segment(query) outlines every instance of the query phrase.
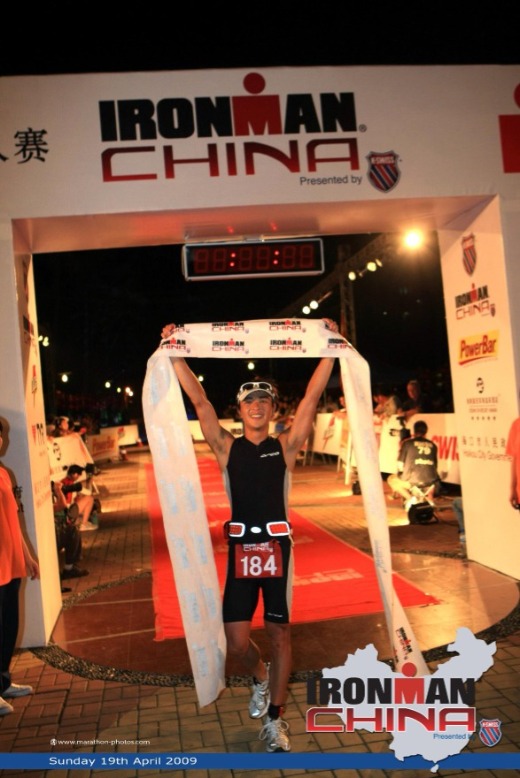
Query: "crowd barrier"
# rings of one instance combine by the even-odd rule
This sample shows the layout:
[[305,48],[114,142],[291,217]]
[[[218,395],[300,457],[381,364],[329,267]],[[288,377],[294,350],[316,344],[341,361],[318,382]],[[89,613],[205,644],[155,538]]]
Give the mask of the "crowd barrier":
[[87,464],[93,464],[94,461],[90,452],[79,434],[72,433],[62,437],[52,438],[47,438],[47,447],[51,477],[51,481],[60,481],[65,477],[68,467],[74,464],[84,468]]
[[47,439],[47,447],[51,476],[51,480],[61,480],[65,477],[68,467],[74,464],[84,468],[87,464],[93,464],[120,459],[120,447],[138,445],[140,441],[137,425],[122,425],[117,427],[103,428],[99,434],[86,436],[86,443],[78,433],[71,433],[65,436]]
[[[416,420],[424,420],[428,427],[427,435],[438,446],[438,468],[443,480],[449,483],[460,484],[455,414],[421,414],[412,417],[403,425],[397,415],[376,423],[376,431],[379,441],[380,467],[382,473],[396,473],[401,433],[403,426],[411,431]],[[117,427],[105,428],[97,435],[88,436],[85,444],[78,433],[48,440],[48,448],[52,479],[60,479],[70,464],[77,464],[83,467],[88,463],[99,463],[120,458],[120,447],[136,445],[140,442],[137,425],[124,425]],[[309,442],[309,452],[337,457],[350,469],[355,466],[348,428],[348,420],[343,412],[317,414],[312,438]],[[233,419],[220,419],[221,425],[237,437],[243,433],[242,423]],[[193,440],[198,443],[204,440],[198,420],[189,420],[189,427]],[[271,422],[270,434],[276,433],[276,422]]]
[[[421,414],[411,417],[404,425],[397,415],[384,420],[375,419],[374,424],[379,443],[380,469],[382,473],[396,473],[402,428],[412,431],[414,422],[419,419],[424,420],[428,427],[427,437],[438,446],[438,469],[443,481],[454,484],[460,484],[459,465],[455,419],[455,414]],[[356,466],[348,428],[348,420],[344,412],[338,411],[330,413],[321,413],[316,416],[312,438],[309,442],[308,451],[313,454],[329,455],[336,457],[346,468],[347,482],[351,471]],[[242,434],[242,422],[231,419],[222,419],[219,423],[237,437]],[[189,427],[194,442],[202,442],[204,438],[198,420],[189,420]],[[270,434],[276,433],[276,422],[271,422]]]
[[95,435],[89,435],[86,440],[88,448],[93,458],[94,462],[98,463],[111,460],[118,459],[120,455],[120,447],[133,446],[140,443],[138,427],[135,423],[130,425],[122,425],[115,427],[102,428],[99,434]]

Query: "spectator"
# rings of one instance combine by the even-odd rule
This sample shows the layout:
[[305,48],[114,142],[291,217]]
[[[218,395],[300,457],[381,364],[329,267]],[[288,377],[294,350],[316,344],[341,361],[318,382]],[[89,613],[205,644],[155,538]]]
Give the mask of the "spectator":
[[58,416],[55,421],[53,437],[62,437],[71,434],[72,430],[70,429],[69,422],[69,417],[65,416]]
[[333,413],[339,409],[338,403],[331,395],[327,394],[321,398],[317,408],[317,413]]
[[401,402],[398,396],[391,393],[387,386],[378,385],[375,390],[373,397],[375,405],[374,410],[374,415],[387,419],[394,415],[397,415],[401,409]]
[[402,439],[401,434],[404,427],[404,416],[399,416],[402,411],[400,398],[391,392],[389,387],[380,384],[376,386],[373,394],[374,408],[374,428],[379,450],[379,465],[382,476],[385,481],[389,473],[394,472],[399,450],[399,446]]
[[431,410],[431,405],[428,396],[423,393],[419,381],[416,379],[411,379],[408,383],[406,388],[407,392],[407,397],[402,404],[402,411],[407,421],[412,415],[419,413],[429,413]]
[[82,546],[81,534],[77,526],[77,521],[79,517],[79,510],[76,502],[69,507],[62,489],[62,485],[58,483],[52,483],[52,491],[55,527],[57,547],[58,553],[63,550],[65,554],[64,568],[61,574],[61,580],[82,577],[88,575],[88,571],[77,566],[81,556]]
[[[11,681],[10,666],[16,643],[19,625],[19,592],[22,578],[28,576],[33,580],[39,577],[39,567],[37,562],[32,556],[22,534],[19,518],[19,506],[15,497],[11,480],[6,469],[0,466],[0,716],[9,714],[14,710],[8,699],[29,695],[34,692],[30,685],[19,685]],[[4,426],[0,420],[0,451],[4,441]]]
[[88,531],[97,530],[98,526],[89,521],[91,515],[94,508],[94,496],[82,493],[82,485],[79,479],[85,469],[77,465],[71,465],[68,469],[66,478],[61,483],[62,491],[68,506],[74,503],[78,506],[80,520],[79,527],[79,531]]
[[[289,397],[285,396],[280,398],[277,409],[276,409],[274,418],[275,426],[275,433],[278,434],[290,426],[294,417],[295,409],[291,403]],[[271,380],[271,385],[275,385]]]

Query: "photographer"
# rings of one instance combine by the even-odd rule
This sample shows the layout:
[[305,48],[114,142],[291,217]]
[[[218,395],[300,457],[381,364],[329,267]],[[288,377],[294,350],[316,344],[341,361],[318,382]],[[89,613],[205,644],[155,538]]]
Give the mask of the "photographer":
[[65,553],[65,559],[64,568],[60,576],[62,580],[87,576],[89,571],[78,568],[77,563],[80,559],[82,547],[81,535],[77,526],[77,521],[79,517],[79,511],[77,503],[68,504],[61,484],[51,482],[55,525],[56,540],[58,553],[63,549]]
[[68,507],[75,503],[79,512],[79,531],[93,531],[98,529],[98,526],[89,521],[91,515],[94,507],[94,499],[92,495],[82,494],[82,484],[79,480],[85,468],[83,468],[78,465],[72,465],[68,468],[66,477],[61,483],[62,491]]
[[415,486],[425,492],[424,499],[430,503],[434,495],[438,490],[440,485],[440,477],[437,470],[438,460],[437,445],[426,437],[428,429],[423,419],[415,422],[413,429],[413,436],[405,438],[402,443],[397,464],[399,474],[391,474],[388,478],[388,484],[392,490],[404,498],[406,511],[409,512],[412,505],[418,503],[418,498],[414,493]]

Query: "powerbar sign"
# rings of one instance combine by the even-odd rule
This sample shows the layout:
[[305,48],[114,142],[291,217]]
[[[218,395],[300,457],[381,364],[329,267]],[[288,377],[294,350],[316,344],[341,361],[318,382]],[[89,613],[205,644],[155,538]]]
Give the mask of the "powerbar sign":
[[469,336],[460,340],[459,349],[459,365],[466,365],[483,359],[496,358],[498,355],[498,349],[499,335],[498,331],[492,331],[487,333],[473,336]]
[[[284,98],[277,94],[265,94],[266,82],[260,73],[249,73],[243,80],[244,94],[214,97],[202,96],[192,99],[182,96],[165,97],[156,101],[147,98],[99,101],[99,113],[101,140],[108,145],[102,153],[103,180],[107,182],[157,179],[157,156],[165,179],[175,179],[181,169],[206,169],[209,177],[255,175],[261,157],[274,160],[291,173],[314,172],[323,166],[340,163],[345,171],[359,171],[359,155],[357,138],[352,136],[357,130],[354,94],[350,92],[312,94],[308,93],[288,94]],[[244,139],[259,136],[288,136],[280,145]],[[296,136],[303,134],[319,136],[334,134],[341,137],[320,137],[304,141]],[[193,138],[200,139],[200,150],[194,153]],[[121,165],[129,165],[131,169],[121,173]],[[161,140],[176,142],[154,143]]]

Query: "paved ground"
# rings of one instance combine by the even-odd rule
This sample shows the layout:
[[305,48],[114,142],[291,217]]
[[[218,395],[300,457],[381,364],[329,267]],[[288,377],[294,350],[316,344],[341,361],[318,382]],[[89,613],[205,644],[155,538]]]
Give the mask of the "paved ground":
[[[286,776],[312,775],[337,778],[400,775],[401,770],[345,768],[325,761],[335,755],[387,754],[390,735],[364,732],[307,734],[305,725],[306,683],[297,679],[292,682],[286,716],[291,728],[292,755],[303,754],[323,760],[311,769],[301,766],[284,768],[278,763],[283,755],[273,755],[273,770],[260,765],[253,770],[220,768],[186,770],[164,764],[143,767],[117,761],[119,754],[134,754],[143,761],[147,754],[203,753],[265,755],[263,743],[258,740],[259,725],[248,718],[246,711],[249,692],[246,685],[231,685],[217,702],[201,711],[191,685],[158,686],[140,682],[123,668],[109,668],[102,678],[89,677],[89,663],[81,661],[67,668],[59,646],[37,651],[24,650],[16,654],[13,666],[14,680],[33,684],[36,694],[14,701],[15,713],[0,719],[0,768],[3,754],[36,753],[65,755],[69,758],[85,758],[94,753],[111,755],[119,776],[143,776],[166,772],[184,773],[192,778],[249,775]],[[498,576],[489,587],[489,572],[467,561],[458,543],[455,521],[447,509],[437,530],[420,536],[405,526],[401,506],[390,502],[389,516],[394,564],[401,558],[405,571],[428,577],[433,569],[437,579],[444,566],[459,572],[451,581],[457,580],[456,608],[471,612],[475,585],[487,602],[488,618],[479,615],[484,638],[498,642],[494,666],[477,686],[477,718],[498,718],[502,723],[502,740],[491,750],[475,738],[464,751],[486,756],[500,752],[520,754],[520,629],[518,625],[518,583]],[[64,595],[70,606],[93,590],[135,576],[147,575],[151,569],[143,469],[146,453],[132,455],[129,462],[108,466],[98,480],[104,507],[100,531],[86,537],[83,563],[90,571],[89,577],[72,582],[72,593]],[[341,477],[331,465],[324,464],[303,472],[297,498],[299,509],[305,504],[310,518],[345,536],[346,540],[363,549],[367,544],[360,498],[347,497]],[[421,619],[428,624],[427,658],[432,669],[445,660],[443,624],[432,624],[429,608],[414,614],[413,631],[421,627]],[[108,767],[24,771],[28,775],[75,776],[114,775]],[[505,770],[480,768],[471,771],[476,775],[501,775]],[[347,522],[338,518],[339,500],[349,506]],[[403,775],[430,776],[429,769],[402,770]],[[348,637],[356,644],[355,620],[344,620],[352,626]],[[439,770],[441,775],[461,775],[464,770]],[[3,769],[2,776],[18,774],[20,770]],[[103,656],[95,655],[92,665],[102,664]],[[315,636],[320,636],[321,624],[314,625]],[[318,482],[327,484],[327,489],[318,489]],[[515,603],[511,609],[508,598],[512,596]],[[437,628],[442,638],[435,640]]]

